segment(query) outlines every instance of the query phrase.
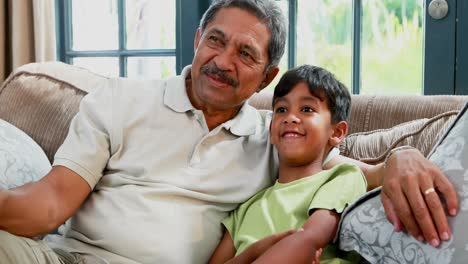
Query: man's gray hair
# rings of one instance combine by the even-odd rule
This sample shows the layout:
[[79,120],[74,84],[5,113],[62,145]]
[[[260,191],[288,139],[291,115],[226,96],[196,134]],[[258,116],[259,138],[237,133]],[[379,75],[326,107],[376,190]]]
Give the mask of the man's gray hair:
[[199,25],[201,35],[203,34],[206,27],[214,18],[220,9],[234,7],[244,10],[254,15],[267,26],[271,34],[268,46],[268,55],[269,63],[266,69],[266,71],[278,65],[284,53],[286,40],[286,20],[281,10],[274,0],[214,0],[208,9],[204,14]]

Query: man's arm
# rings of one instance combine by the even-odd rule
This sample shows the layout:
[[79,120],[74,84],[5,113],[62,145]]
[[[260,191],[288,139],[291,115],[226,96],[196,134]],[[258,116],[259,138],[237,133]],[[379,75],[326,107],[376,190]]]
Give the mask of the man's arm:
[[302,232],[297,232],[283,239],[272,246],[262,255],[256,259],[254,263],[312,263],[316,258],[316,251],[327,246],[334,238],[338,225],[340,217],[336,211],[332,210],[317,209],[308,219],[304,225]]
[[337,165],[345,163],[349,163],[354,164],[360,168],[366,178],[368,191],[378,187],[382,186],[384,175],[383,164],[371,165],[340,155],[339,155],[324,164],[324,169],[331,169]]
[[29,183],[11,190],[0,190],[0,229],[7,231],[13,234],[28,237],[32,237],[49,232],[53,230],[62,224],[75,213],[91,191],[90,187],[84,179],[76,173],[66,167],[58,166],[54,166],[50,172],[40,180],[36,182]]
[[446,202],[449,215],[455,216],[458,210],[458,199],[454,188],[442,172],[431,162],[424,157],[420,152],[415,149],[404,149],[393,153],[388,159],[385,168],[382,163],[375,165],[370,165],[348,158],[341,156],[337,156],[323,166],[329,168],[341,163],[348,162],[355,164],[361,168],[368,182],[368,190],[372,189],[382,185],[382,202],[388,219],[395,227],[395,231],[401,231],[403,227],[417,239],[429,241],[434,246],[440,245],[440,239],[445,240],[450,240],[451,233],[444,208],[438,195],[434,195],[435,192],[430,195],[423,194],[428,188],[434,188],[442,195]]

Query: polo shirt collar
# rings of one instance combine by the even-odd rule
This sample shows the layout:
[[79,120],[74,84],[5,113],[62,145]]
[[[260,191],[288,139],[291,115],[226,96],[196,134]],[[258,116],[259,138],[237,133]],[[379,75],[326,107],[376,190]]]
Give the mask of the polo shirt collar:
[[226,122],[224,126],[225,128],[235,135],[240,136],[249,136],[255,134],[258,122],[260,116],[257,110],[246,102],[243,105],[237,115],[233,119]]
[[[164,94],[164,104],[173,110],[181,113],[196,110],[191,103],[188,97],[186,89],[185,80],[192,70],[190,65],[183,68],[181,75],[175,77],[167,80],[166,88]],[[240,136],[247,136],[255,134],[258,120],[259,118],[259,114],[257,110],[246,102],[244,103],[239,112],[234,118],[221,125],[235,135]]]
[[195,109],[191,103],[188,97],[186,89],[185,80],[190,74],[191,70],[191,65],[185,67],[182,71],[181,75],[171,78],[167,80],[166,86],[164,94],[164,104],[173,110],[181,113],[193,110]]

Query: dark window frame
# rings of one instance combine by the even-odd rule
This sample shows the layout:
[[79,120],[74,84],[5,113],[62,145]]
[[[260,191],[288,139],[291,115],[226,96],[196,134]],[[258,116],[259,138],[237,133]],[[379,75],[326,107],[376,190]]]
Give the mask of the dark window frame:
[[[427,7],[432,0],[425,0],[424,29],[423,93],[427,95],[432,94],[468,94],[468,74],[461,74],[468,71],[468,51],[462,47],[468,45],[468,3],[463,0],[446,0],[449,5],[449,13],[447,17],[441,20],[433,20],[427,13]],[[73,57],[92,57],[101,56],[119,57],[120,77],[127,77],[127,58],[134,56],[152,56],[156,57],[175,56],[176,60],[176,73],[179,74],[184,66],[191,64],[194,54],[193,43],[198,24],[204,12],[210,4],[212,0],[176,0],[176,49],[125,50],[125,0],[118,0],[119,12],[119,49],[112,51],[72,51],[71,46],[72,41],[71,26],[71,0],[56,0],[57,38],[57,49],[58,59],[66,63],[70,63]],[[351,90],[355,94],[359,94],[361,83],[361,38],[362,0],[353,0],[353,33],[352,78]],[[296,41],[298,0],[289,0],[288,7],[289,26],[288,43],[288,68],[296,66],[296,54],[297,48]]]
[[[172,49],[126,49],[126,7],[125,0],[117,0],[118,10],[118,40],[119,42],[118,49],[114,50],[78,51],[72,49],[73,38],[72,29],[72,0],[56,0],[56,15],[57,25],[56,29],[57,37],[57,56],[60,61],[70,64],[74,58],[93,57],[113,57],[119,59],[119,77],[127,77],[128,58],[133,57],[175,57],[176,61],[176,72],[179,74],[184,66],[190,64],[193,56],[193,44],[189,48],[185,43],[193,43],[194,34],[198,25],[193,22],[198,23],[202,13],[208,6],[208,0],[195,2],[184,0],[176,0],[176,20],[175,29],[178,34],[176,34],[176,47]],[[200,12],[193,12],[195,4]]]

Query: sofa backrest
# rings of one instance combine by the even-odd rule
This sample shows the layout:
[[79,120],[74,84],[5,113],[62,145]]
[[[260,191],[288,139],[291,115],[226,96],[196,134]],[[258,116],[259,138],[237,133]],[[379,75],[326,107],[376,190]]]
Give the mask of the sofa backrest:
[[[418,119],[429,118],[451,111],[458,111],[468,100],[468,96],[454,96],[446,95],[430,96],[414,95],[410,96],[360,95],[352,95],[352,102],[349,120],[349,130],[348,134],[371,131],[374,130],[391,128],[402,123],[413,121]],[[259,109],[272,109],[271,101],[273,96],[272,92],[262,92],[253,96],[249,101],[251,105]]]
[[[82,68],[65,64],[60,62],[49,62],[47,63],[34,63],[22,66],[12,73],[0,88],[0,118],[14,125],[24,131],[41,146],[51,162],[56,151],[63,142],[67,134],[71,120],[78,110],[80,101],[88,92],[104,83],[109,79]],[[353,158],[369,162],[379,162],[390,148],[403,144],[411,144],[417,147],[425,154],[429,152],[438,135],[443,128],[447,127],[447,123],[453,119],[458,111],[468,100],[468,96],[382,96],[352,95],[349,136],[340,147],[343,154]],[[263,92],[254,96],[249,100],[250,104],[259,109],[271,109],[272,92]],[[423,133],[425,137],[414,138],[414,136]],[[398,131],[394,132],[396,126]]]
[[[339,146],[342,155],[371,164],[382,162],[391,149],[404,145],[410,145],[419,149],[423,155],[427,156],[436,142],[455,118],[459,111],[468,100],[468,96],[424,96],[420,95],[408,96],[386,96],[352,95],[352,102],[349,120],[349,130],[348,135]],[[271,109],[272,92],[262,92],[253,96],[250,100],[250,104],[259,109]]]

